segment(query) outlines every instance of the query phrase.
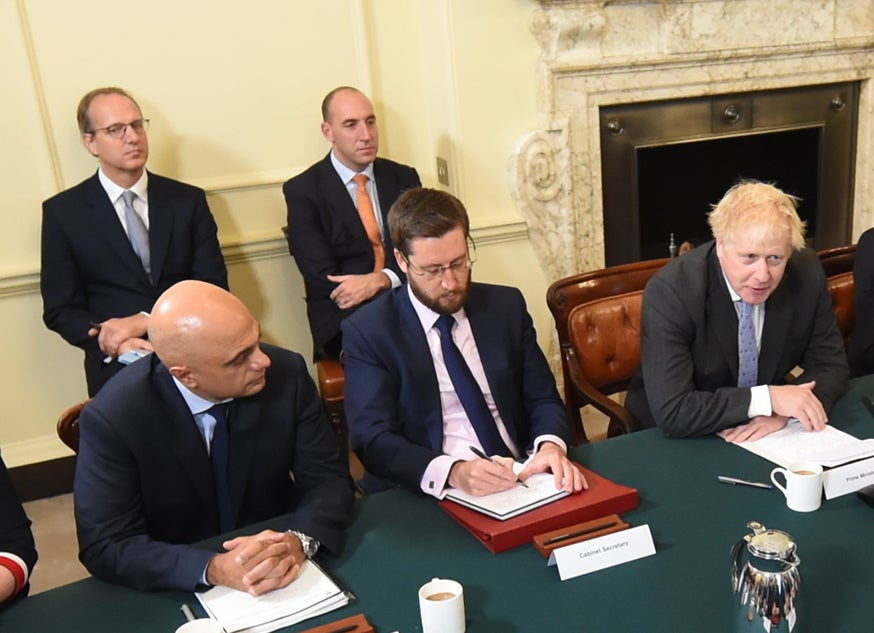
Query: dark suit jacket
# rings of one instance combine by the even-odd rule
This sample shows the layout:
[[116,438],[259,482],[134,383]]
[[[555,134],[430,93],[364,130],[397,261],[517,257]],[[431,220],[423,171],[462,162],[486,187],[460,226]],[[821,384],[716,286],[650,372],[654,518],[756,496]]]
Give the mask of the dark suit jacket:
[[[329,297],[337,285],[327,279],[327,275],[364,274],[374,271],[373,251],[353,201],[331,162],[329,153],[325,158],[285,183],[283,189],[288,209],[287,217],[289,246],[307,287],[307,312],[315,350],[321,348],[339,334],[341,321],[357,308],[341,310]],[[416,169],[388,160],[377,158],[374,163],[374,178],[385,230],[384,245],[386,257],[386,267],[394,271],[402,281],[406,278],[397,266],[393,253],[394,246],[388,233],[387,215],[391,207],[403,191],[422,186]]]
[[[112,381],[84,408],[80,420],[81,439],[74,484],[75,509],[81,560],[92,574],[105,580],[147,590],[195,590],[212,552],[190,544],[219,534],[219,520],[212,471],[203,437],[166,367],[154,355],[134,363]],[[336,436],[328,422],[314,384],[300,355],[265,344],[262,348],[272,361],[265,388],[256,395],[234,400],[229,411],[231,496],[238,528],[287,513],[286,529],[297,529],[317,539],[329,551],[338,551],[353,496],[351,479]]]
[[149,230],[152,274],[156,284],[150,282],[122,227],[115,210],[96,175],[45,201],[43,207],[41,267],[41,288],[44,310],[43,319],[48,328],[60,334],[67,342],[84,350],[89,395],[94,395],[101,386],[123,366],[116,362],[105,365],[96,338],[87,335],[91,323],[150,311],[158,296],[180,280],[193,279],[209,282],[227,289],[227,273],[217,238],[217,228],[201,189],[150,173],[148,178]]
[[[442,408],[436,374],[424,331],[411,303],[406,283],[365,306],[343,322],[345,378],[345,408],[352,446],[369,473],[418,491],[424,471],[432,460],[442,454],[443,438]],[[569,430],[566,414],[544,355],[537,344],[535,330],[521,293],[515,288],[471,283],[465,308],[495,402],[510,435],[520,450],[530,449],[538,435],[553,434],[569,443]]]
[[860,375],[874,373],[874,229],[869,229],[861,235],[858,241],[853,270],[855,301],[855,323],[848,349],[849,362],[852,375]]
[[[37,562],[37,553],[34,545],[34,541],[30,527],[31,523],[24,511],[18,497],[4,462],[0,456],[0,552],[7,552],[15,555],[22,559],[31,572]],[[21,597],[27,594],[27,585],[16,596]]]
[[[651,279],[644,290],[641,339],[641,364],[627,393],[626,406],[644,426],[658,425],[667,436],[679,437],[712,433],[746,421],[751,395],[750,388],[737,388],[738,354],[737,336],[738,318],[716,255],[715,243],[711,241],[668,264]],[[790,256],[782,281],[767,300],[759,358],[758,376],[760,384],[785,385],[787,374],[797,366],[804,370],[797,382],[816,381],[815,393],[828,411],[847,386],[848,369],[841,336],[837,327],[823,270],[816,253],[805,248]]]

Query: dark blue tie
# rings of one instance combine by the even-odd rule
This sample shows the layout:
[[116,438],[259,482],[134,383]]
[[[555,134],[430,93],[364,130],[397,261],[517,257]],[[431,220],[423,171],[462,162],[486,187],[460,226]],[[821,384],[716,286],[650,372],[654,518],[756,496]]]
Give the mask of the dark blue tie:
[[758,361],[758,352],[754,325],[752,316],[753,310],[752,304],[741,301],[738,334],[739,367],[738,372],[738,387],[749,388],[757,385]]
[[456,322],[452,315],[442,315],[435,324],[441,335],[441,346],[445,364],[456,393],[483,448],[488,455],[513,456],[499,434],[497,426],[481,390],[463,356],[453,340],[451,331]]
[[210,454],[215,484],[221,534],[235,528],[234,514],[230,496],[230,491],[228,475],[229,451],[229,439],[227,417],[227,403],[221,403],[215,405],[206,411],[214,417],[216,421],[210,446]]

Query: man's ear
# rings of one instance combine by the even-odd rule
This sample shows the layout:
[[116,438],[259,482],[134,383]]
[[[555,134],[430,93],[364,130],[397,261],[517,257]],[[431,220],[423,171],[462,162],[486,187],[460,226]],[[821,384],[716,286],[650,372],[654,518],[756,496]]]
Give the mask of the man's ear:
[[197,386],[197,381],[192,372],[186,366],[173,366],[168,368],[170,374],[186,387],[190,390],[194,390]]
[[82,142],[87,151],[94,156],[99,157],[96,151],[95,134],[91,133],[82,133]]
[[327,140],[333,144],[334,138],[333,140],[333,135],[329,124],[323,121],[321,124],[321,131],[323,135]]
[[393,250],[396,261],[398,265],[402,272],[406,275],[408,274],[408,268],[407,263],[403,256],[397,248],[394,248]]

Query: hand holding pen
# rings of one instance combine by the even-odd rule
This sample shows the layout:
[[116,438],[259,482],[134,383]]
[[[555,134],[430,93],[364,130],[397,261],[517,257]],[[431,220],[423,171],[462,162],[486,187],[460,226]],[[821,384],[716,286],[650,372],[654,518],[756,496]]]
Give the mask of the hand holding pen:
[[[487,455],[482,451],[476,447],[472,445],[468,446],[472,452],[478,457],[486,460],[491,463],[501,465],[496,461]],[[516,477],[516,482],[520,485],[528,488],[528,485],[523,481]]]

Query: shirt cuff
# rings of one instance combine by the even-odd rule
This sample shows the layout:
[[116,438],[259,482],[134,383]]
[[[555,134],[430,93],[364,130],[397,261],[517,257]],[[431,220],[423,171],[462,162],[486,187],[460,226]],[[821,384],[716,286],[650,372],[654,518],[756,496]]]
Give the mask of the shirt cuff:
[[537,437],[534,442],[533,449],[529,456],[529,460],[539,449],[541,444],[548,441],[558,445],[567,455],[567,445],[562,439],[557,436],[545,434]]
[[14,554],[6,552],[0,552],[0,567],[7,569],[12,573],[15,581],[15,590],[10,598],[20,592],[27,583],[29,578],[29,570],[24,560]]
[[382,271],[389,279],[391,283],[391,288],[397,288],[401,286],[401,281],[397,274],[392,270],[387,268],[383,268]]
[[770,398],[769,385],[759,385],[751,388],[751,398],[748,410],[748,418],[752,418],[758,416],[768,416],[772,415],[772,407]]
[[454,463],[463,460],[447,455],[441,455],[431,461],[425,471],[420,483],[420,488],[425,494],[433,496],[439,499],[443,499],[449,490],[448,481],[449,473]]

